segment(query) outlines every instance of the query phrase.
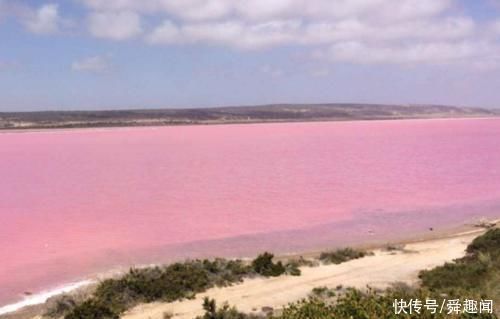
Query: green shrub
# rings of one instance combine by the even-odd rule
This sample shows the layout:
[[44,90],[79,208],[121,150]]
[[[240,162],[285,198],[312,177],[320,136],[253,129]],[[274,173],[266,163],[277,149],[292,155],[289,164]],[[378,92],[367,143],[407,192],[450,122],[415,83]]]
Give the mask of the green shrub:
[[49,307],[47,311],[45,312],[44,316],[48,317],[57,318],[63,317],[65,315],[73,310],[77,305],[77,303],[73,297],[68,295],[62,295],[55,300]]
[[326,302],[316,298],[311,298],[311,299],[299,301],[300,302],[293,303],[283,309],[282,314],[276,317],[272,318],[276,319],[335,319],[336,318],[333,313],[333,307],[327,304]]
[[[410,319],[438,319],[477,318],[492,319],[497,317],[493,314],[449,314],[445,311],[434,314],[423,307],[420,310],[420,314],[413,310],[412,314],[395,314],[394,301],[402,299],[408,301],[417,299],[423,301],[427,298],[435,299],[437,304],[441,304],[444,297],[433,293],[425,289],[413,289],[406,287],[399,287],[380,291],[369,289],[366,293],[356,289],[347,289],[345,293],[334,299],[323,292],[327,291],[321,288],[310,298],[293,303],[283,309],[281,314],[272,318],[275,319],[387,319],[398,319],[403,318]],[[470,296],[470,298],[476,297],[477,301],[478,296]]]
[[324,297],[329,298],[336,296],[336,295],[335,291],[325,286],[321,286],[323,287],[316,287],[312,290],[311,294],[313,297],[326,298]]
[[472,289],[480,286],[483,281],[487,279],[488,267],[477,261],[465,263],[461,262],[453,263],[447,263],[444,265],[428,271],[422,271],[419,276],[421,278],[423,285],[435,289],[457,288]]
[[[400,286],[381,291],[370,289],[366,292],[350,288],[339,296],[329,295],[326,287],[314,289],[312,297],[290,304],[283,309],[280,314],[269,317],[261,316],[259,318],[282,319],[402,319],[467,319],[472,318],[493,319],[497,318],[495,314],[469,314],[459,313],[448,314],[446,308],[443,312],[437,309],[435,315],[423,306],[417,311],[396,314],[393,301],[402,299],[406,301],[415,300],[425,301],[427,298],[435,300],[438,305],[442,304],[445,297],[425,289],[415,289],[405,286]],[[204,304],[205,316],[196,319],[221,319],[236,318],[241,319],[256,318],[256,316],[241,314],[233,307],[226,305],[217,311],[215,301],[207,299]],[[460,299],[464,295],[455,295],[446,297]],[[478,301],[478,295],[468,295],[468,297]]]
[[297,259],[298,258],[290,260],[289,263],[291,263],[295,264],[299,267],[314,267],[319,266],[319,262],[315,259],[314,260],[303,258],[305,257],[301,256]]
[[111,310],[110,308],[105,305],[94,299],[90,299],[77,306],[68,314],[63,319],[119,319],[119,315]]
[[[92,304],[84,304],[73,309],[69,314],[75,318],[76,313],[84,310],[89,314],[93,309],[97,312],[103,312],[102,305],[112,314],[120,314],[141,302],[165,301],[169,302],[185,298],[193,298],[196,294],[214,286],[225,286],[242,281],[244,277],[255,273],[252,267],[239,260],[214,259],[216,260],[198,260],[176,263],[163,267],[152,267],[140,269],[132,269],[127,273],[119,278],[103,280],[97,287],[93,295]],[[279,262],[272,270],[274,274],[280,271],[280,266],[284,270],[284,266]]]
[[217,286],[226,286],[233,283],[241,282],[245,276],[252,275],[254,272],[251,266],[242,262],[241,260],[229,260],[218,258],[212,261],[208,260],[203,260],[203,267],[208,271],[209,279]]
[[202,305],[205,312],[205,314],[196,318],[197,319],[256,319],[260,317],[256,316],[250,315],[238,312],[237,309],[226,304],[224,304],[221,308],[217,309],[216,302],[215,300],[210,298],[206,297]]
[[267,252],[265,252],[253,260],[252,263],[253,270],[257,273],[263,276],[269,277],[270,276],[279,276],[285,273],[286,271],[285,267],[281,261],[277,263],[272,262],[274,255]]
[[500,228],[497,228],[488,230],[485,234],[474,239],[472,243],[468,246],[467,251],[470,254],[478,254],[479,252],[488,253],[495,257],[498,257],[500,250]]
[[319,259],[324,263],[331,264],[331,263],[335,264],[339,264],[347,261],[364,257],[367,255],[365,252],[352,249],[353,248],[345,248],[334,251],[328,252],[321,252]]
[[291,261],[289,261],[285,266],[286,275],[287,274],[293,276],[299,276],[301,275],[301,271],[299,268],[299,264],[297,261],[293,260]]
[[474,239],[472,243],[467,247],[467,256],[456,260],[452,263],[446,263],[445,265],[426,271],[421,271],[419,277],[421,278],[423,286],[431,290],[447,294],[457,294],[460,290],[464,293],[474,293],[492,299],[497,306],[500,302],[500,269],[500,229],[491,229],[484,234]]

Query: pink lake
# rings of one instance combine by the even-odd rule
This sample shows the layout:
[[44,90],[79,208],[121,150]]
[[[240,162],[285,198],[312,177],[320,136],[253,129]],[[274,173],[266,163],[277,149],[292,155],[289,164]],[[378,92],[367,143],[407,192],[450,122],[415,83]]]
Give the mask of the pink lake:
[[461,119],[457,120],[418,120],[164,127],[0,133],[0,302],[0,306],[18,300],[25,291],[36,292],[119,266],[166,261],[174,258],[221,255],[238,256],[255,253],[263,249],[285,252],[344,245],[371,240],[388,240],[434,228],[460,224],[481,217],[500,217],[500,119]]

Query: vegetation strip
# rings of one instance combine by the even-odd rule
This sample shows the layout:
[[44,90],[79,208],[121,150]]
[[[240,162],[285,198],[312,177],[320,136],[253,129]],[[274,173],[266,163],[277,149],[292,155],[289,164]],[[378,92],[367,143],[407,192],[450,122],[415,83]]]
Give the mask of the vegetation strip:
[[162,267],[153,267],[138,269],[132,269],[122,277],[115,279],[106,279],[99,284],[90,298],[81,302],[76,301],[69,296],[63,296],[56,301],[46,314],[47,317],[73,319],[98,318],[102,319],[113,318],[119,318],[119,315],[137,304],[158,301],[170,302],[187,298],[193,298],[196,294],[216,286],[221,287],[240,282],[246,277],[263,276],[267,277],[287,274],[297,276],[301,274],[298,266],[302,264],[300,260],[286,263],[279,261],[277,263],[273,262],[274,255],[266,252],[260,255],[249,264],[239,260],[228,260],[219,258],[214,260],[196,260],[177,263]]

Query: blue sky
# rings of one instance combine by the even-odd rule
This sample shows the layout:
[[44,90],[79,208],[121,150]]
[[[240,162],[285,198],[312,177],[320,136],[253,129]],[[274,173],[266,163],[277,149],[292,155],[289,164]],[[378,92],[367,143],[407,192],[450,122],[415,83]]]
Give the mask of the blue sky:
[[500,106],[500,1],[492,0],[144,0],[39,0],[0,0],[0,111],[182,107],[284,103],[350,102],[421,104],[426,103],[494,107]]

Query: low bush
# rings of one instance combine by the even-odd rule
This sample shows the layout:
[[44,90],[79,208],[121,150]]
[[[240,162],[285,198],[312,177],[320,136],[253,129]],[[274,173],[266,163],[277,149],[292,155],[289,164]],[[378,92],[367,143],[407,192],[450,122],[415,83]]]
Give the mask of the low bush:
[[119,319],[119,315],[115,312],[105,305],[94,299],[91,299],[84,302],[73,309],[69,314],[65,315],[64,319]]
[[500,253],[500,228],[497,228],[488,230],[485,234],[474,239],[472,243],[468,246],[467,251],[470,254],[477,255],[480,253],[487,253],[491,255],[496,258]]
[[423,284],[424,285],[431,288],[437,290],[437,289],[441,290],[449,288],[455,288],[474,289],[481,286],[481,283],[487,280],[488,266],[478,261],[470,262],[465,263],[461,261],[454,263],[447,263],[444,265],[428,271],[423,271],[419,274]]
[[326,298],[331,298],[336,296],[336,294],[334,290],[329,288],[325,286],[321,286],[323,287],[316,287],[312,289],[311,296],[313,297]]
[[266,252],[256,257],[252,262],[252,267],[255,272],[263,276],[269,277],[270,276],[279,276],[285,273],[286,269],[281,260],[276,263],[273,262],[274,255]]
[[323,263],[330,264],[339,264],[347,261],[364,257],[368,254],[362,251],[355,250],[351,248],[340,249],[335,251],[327,252],[322,252],[319,258]]
[[301,270],[299,269],[300,265],[299,262],[295,261],[296,260],[292,260],[288,262],[287,263],[285,266],[285,270],[286,274],[293,276],[300,276],[301,274]]
[[49,305],[47,310],[44,314],[44,317],[48,317],[59,318],[64,316],[68,313],[72,311],[77,305],[77,301],[73,297],[69,295],[62,295],[53,301],[49,301]]
[[500,304],[500,263],[500,229],[490,229],[485,234],[478,237],[467,247],[467,255],[464,257],[431,270],[421,272],[420,277],[422,281],[422,285],[433,291],[437,291],[447,294],[456,294],[457,291],[465,290],[471,293],[487,296],[494,301],[495,304]]
[[79,305],[67,305],[63,302],[55,309],[51,315],[65,315],[66,319],[78,318],[79,315],[85,315],[88,319],[93,310],[96,314],[110,316],[119,315],[128,309],[142,302],[164,301],[169,302],[186,298],[192,298],[198,293],[214,286],[225,286],[242,281],[244,277],[258,274],[264,276],[279,276],[286,273],[292,275],[300,275],[300,270],[296,264],[284,264],[280,262],[275,263],[271,260],[275,257],[269,253],[264,253],[255,258],[250,265],[240,260],[227,260],[223,259],[186,261],[182,263],[176,263],[163,267],[152,267],[140,269],[132,269],[126,274],[119,278],[103,280],[97,287],[91,299]]
[[235,307],[231,307],[225,303],[222,307],[218,308],[217,307],[215,299],[205,298],[202,306],[205,312],[203,316],[196,317],[196,319],[258,319],[263,317],[253,315],[249,315],[244,313],[239,312]]
[[[416,289],[402,286],[381,291],[370,289],[366,292],[350,288],[338,296],[332,296],[327,293],[328,289],[319,288],[315,290],[312,297],[290,304],[281,310],[279,314],[268,316],[264,315],[258,316],[240,313],[236,308],[225,305],[221,309],[216,309],[215,300],[208,300],[210,304],[204,304],[205,316],[196,319],[249,319],[253,318],[282,319],[402,319],[467,319],[472,318],[493,319],[498,318],[493,314],[484,313],[480,314],[456,313],[448,313],[447,309],[441,310],[437,308],[435,314],[423,306],[419,309],[410,311],[407,307],[406,312],[396,313],[394,305],[394,300],[419,300],[424,301],[428,298],[436,301],[437,305],[441,305],[445,300],[445,296],[433,293],[426,289]],[[480,297],[471,295],[470,298],[478,298]]]
[[364,292],[354,289],[347,289],[345,293],[336,298],[335,300],[312,297],[290,305],[284,308],[280,315],[273,317],[273,319],[349,319],[353,318],[360,319],[398,319],[402,318],[421,319],[438,319],[477,318],[492,319],[497,317],[493,314],[474,314],[454,313],[448,314],[447,310],[440,312],[438,308],[435,314],[423,307],[418,312],[414,310],[410,313],[400,313],[396,314],[394,306],[394,300],[426,300],[426,298],[435,299],[438,305],[442,303],[444,297],[432,293],[425,289],[395,289],[391,288],[384,291],[367,290],[369,292]]
[[171,264],[165,267],[154,267],[139,269],[132,269],[126,274],[119,278],[103,280],[96,289],[91,300],[75,307],[65,318],[72,319],[77,313],[90,313],[93,309],[97,312],[103,312],[103,306],[112,314],[120,314],[139,303],[143,302],[164,301],[168,302],[192,297],[196,294],[214,286],[224,286],[240,281],[246,276],[254,273],[253,269],[239,260],[216,259],[212,261],[208,260],[197,260]]

